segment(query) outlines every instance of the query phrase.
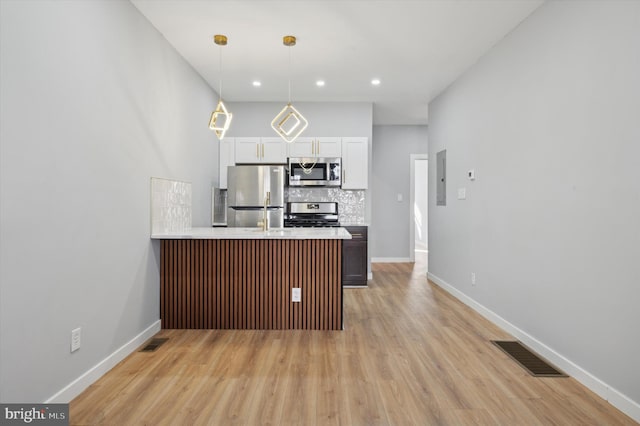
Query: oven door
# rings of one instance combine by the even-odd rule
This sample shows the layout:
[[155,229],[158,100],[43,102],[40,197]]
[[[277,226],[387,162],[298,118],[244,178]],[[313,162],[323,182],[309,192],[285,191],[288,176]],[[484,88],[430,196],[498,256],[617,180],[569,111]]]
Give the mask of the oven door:
[[320,186],[325,187],[330,186],[339,187],[341,184],[341,163],[339,158],[326,159],[324,158],[289,158],[289,186]]

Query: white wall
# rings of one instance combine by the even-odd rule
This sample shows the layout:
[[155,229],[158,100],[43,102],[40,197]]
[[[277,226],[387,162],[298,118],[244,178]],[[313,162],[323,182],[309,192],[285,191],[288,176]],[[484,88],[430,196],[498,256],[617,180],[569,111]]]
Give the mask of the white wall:
[[[308,120],[309,125],[302,135],[311,137],[328,136],[352,137],[367,136],[371,142],[372,130],[372,104],[364,102],[293,102],[293,106]],[[287,104],[283,102],[227,102],[227,109],[233,113],[233,122],[228,132],[228,136],[257,136],[278,137],[271,127],[272,120],[282,109]]]
[[[557,357],[564,357],[564,366],[606,398],[640,418],[640,371],[637,360],[640,347],[640,180],[638,173],[640,150],[640,2],[611,1],[605,2],[547,2],[493,49],[481,61],[430,104],[429,158],[442,149],[447,149],[447,207],[435,206],[435,167],[430,167],[429,242],[429,269],[432,276],[497,314]],[[456,200],[458,187],[467,187],[467,200]],[[478,180],[469,183],[465,173],[474,167]],[[471,286],[470,274],[477,273],[477,286]]]
[[[150,241],[150,176],[187,180],[193,182],[194,226],[207,225],[210,209],[210,187],[217,175],[217,141],[207,124],[218,97],[152,26],[129,2],[104,0],[82,1],[0,1],[1,79],[0,190],[0,402],[40,402],[46,400],[159,320],[159,243]],[[70,331],[82,326],[82,348],[70,354]]]
[[[426,154],[428,149],[427,136],[427,126],[403,126],[374,126],[373,131],[372,193],[372,225],[369,236],[369,248],[371,257],[375,260],[410,260],[410,237],[412,224],[409,219],[411,195],[409,191],[411,186],[410,175],[410,154]],[[397,202],[398,194],[402,194],[402,202]]]

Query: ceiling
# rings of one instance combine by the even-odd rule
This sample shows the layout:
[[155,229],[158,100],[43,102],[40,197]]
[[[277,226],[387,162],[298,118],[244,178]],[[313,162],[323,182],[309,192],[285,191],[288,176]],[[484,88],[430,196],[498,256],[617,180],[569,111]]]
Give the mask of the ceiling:
[[[373,121],[375,125],[428,124],[428,103],[538,7],[544,0],[301,0],[291,1],[239,0],[131,0],[140,11],[212,87],[218,92],[220,72],[220,55],[222,59],[223,96],[226,102],[274,101],[286,103],[288,99],[288,79],[291,78],[291,96],[293,104],[297,102],[373,102]],[[228,45],[221,48],[212,42],[214,33],[228,35]],[[297,46],[287,47],[282,44],[283,35],[296,35]],[[380,78],[380,86],[371,85],[372,78]],[[320,78],[326,82],[323,88],[315,84]],[[262,82],[260,87],[252,86],[254,79]]]

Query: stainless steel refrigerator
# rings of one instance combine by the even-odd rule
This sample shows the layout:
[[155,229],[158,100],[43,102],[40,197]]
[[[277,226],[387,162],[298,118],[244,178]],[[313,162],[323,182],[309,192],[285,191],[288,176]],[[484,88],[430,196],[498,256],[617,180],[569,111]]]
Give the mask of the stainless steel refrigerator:
[[269,228],[282,228],[284,224],[284,182],[286,178],[284,166],[256,166],[245,165],[228,167],[227,205],[228,205],[227,223],[229,227],[257,227],[259,221],[263,220],[264,210],[264,204],[267,199],[267,193],[269,193],[267,209]]

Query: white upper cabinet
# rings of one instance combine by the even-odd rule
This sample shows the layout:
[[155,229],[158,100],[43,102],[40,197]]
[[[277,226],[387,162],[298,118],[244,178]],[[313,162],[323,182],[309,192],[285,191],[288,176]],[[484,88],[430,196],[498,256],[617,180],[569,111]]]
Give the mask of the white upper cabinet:
[[286,143],[280,138],[241,137],[235,138],[235,164],[285,164],[287,157],[287,148]]
[[293,142],[288,144],[288,157],[313,157],[313,147],[315,143],[315,139],[308,137],[299,137]]
[[343,171],[342,182],[342,189],[368,189],[368,138],[364,137],[346,137],[342,139],[342,167]]
[[322,137],[316,139],[316,149],[315,147],[316,156],[321,157],[341,157],[342,148],[342,142],[341,138],[337,137]]
[[234,138],[225,138],[219,142],[219,187],[223,189],[227,189],[227,167],[235,165],[235,144]]
[[262,163],[271,164],[287,164],[287,145],[289,144],[279,137],[267,137],[265,138],[261,138],[262,148]]
[[320,137],[316,138],[310,137],[300,137],[292,143],[288,144],[288,151],[289,157],[341,157],[341,137]]
[[290,144],[278,137],[236,137],[234,138],[225,138],[220,144],[219,182],[221,188],[227,188],[227,166],[237,164],[287,164],[287,157],[342,157],[342,189],[368,189],[369,159],[369,146],[367,137],[300,137]]
[[235,140],[235,162],[239,164],[243,163],[245,164],[260,163],[262,158],[261,151],[261,141],[259,137],[237,137]]

